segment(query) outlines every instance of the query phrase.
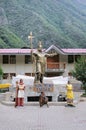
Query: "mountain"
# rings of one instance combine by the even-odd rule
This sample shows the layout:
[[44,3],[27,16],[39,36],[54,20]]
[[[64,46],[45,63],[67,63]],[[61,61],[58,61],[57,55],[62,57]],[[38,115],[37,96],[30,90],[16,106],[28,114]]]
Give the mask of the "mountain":
[[[33,46],[36,47],[37,47],[38,41],[41,40],[43,44],[43,47],[47,48],[48,47],[52,44],[57,45],[62,48],[86,48],[86,0],[0,0],[0,27],[4,29],[7,29],[20,39],[22,39],[22,47],[23,46],[29,46],[30,48],[30,39],[29,41],[28,36],[32,30],[34,38],[33,41]],[[16,47],[20,47],[17,45],[20,45],[21,47],[21,44],[15,44],[15,48]],[[2,40],[1,38],[0,41],[0,48],[1,46]],[[12,47],[14,44],[13,44],[9,46],[5,46],[8,47]],[[5,43],[8,44],[10,43]]]
[[27,45],[18,37],[13,33],[10,31],[8,31],[10,30],[5,28],[7,27],[3,28],[0,28],[0,48],[17,48],[15,47],[19,48],[23,48],[22,47]]

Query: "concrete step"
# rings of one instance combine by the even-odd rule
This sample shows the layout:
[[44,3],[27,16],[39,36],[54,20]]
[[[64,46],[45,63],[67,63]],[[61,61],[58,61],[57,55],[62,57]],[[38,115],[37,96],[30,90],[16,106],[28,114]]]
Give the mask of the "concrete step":
[[[63,106],[67,103],[65,102],[48,102],[48,105],[51,106]],[[23,106],[39,106],[39,102],[27,102],[23,104],[25,105]],[[15,104],[15,102],[7,101],[2,101],[1,104],[8,106],[14,106]]]

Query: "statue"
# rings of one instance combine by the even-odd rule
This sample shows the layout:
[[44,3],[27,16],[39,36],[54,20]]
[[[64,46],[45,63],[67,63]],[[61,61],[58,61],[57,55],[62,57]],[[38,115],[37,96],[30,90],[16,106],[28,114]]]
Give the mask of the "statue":
[[46,63],[46,57],[51,56],[57,55],[55,54],[57,53],[50,54],[46,54],[48,53],[42,52],[43,47],[42,49],[42,47],[41,40],[38,45],[38,47],[37,52],[34,52],[34,53],[31,51],[32,58],[34,63],[35,63],[35,78],[34,83],[43,83],[43,78],[45,73]]

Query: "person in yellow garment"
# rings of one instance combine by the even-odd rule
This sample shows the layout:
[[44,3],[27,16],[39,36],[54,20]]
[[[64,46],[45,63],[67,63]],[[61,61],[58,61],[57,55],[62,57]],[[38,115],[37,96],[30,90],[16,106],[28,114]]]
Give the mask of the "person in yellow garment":
[[67,91],[66,96],[67,102],[67,106],[74,106],[73,102],[74,96],[72,83],[71,85],[70,81],[68,81],[68,84],[66,86]]

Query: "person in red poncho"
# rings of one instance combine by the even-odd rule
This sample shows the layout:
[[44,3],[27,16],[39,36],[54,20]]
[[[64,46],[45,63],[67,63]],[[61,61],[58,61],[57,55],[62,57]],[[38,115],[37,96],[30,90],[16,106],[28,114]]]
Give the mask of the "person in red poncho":
[[19,83],[16,84],[16,96],[15,107],[18,106],[23,106],[24,104],[24,95],[25,91],[24,93],[25,89],[25,86],[23,80],[24,79],[20,79]]

